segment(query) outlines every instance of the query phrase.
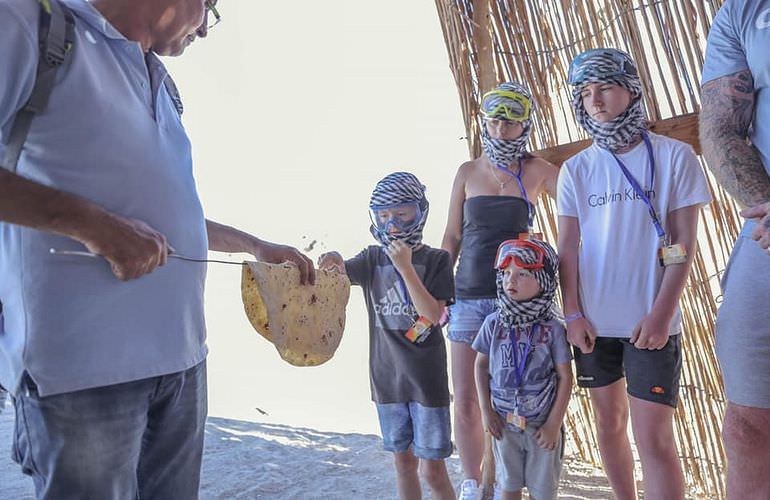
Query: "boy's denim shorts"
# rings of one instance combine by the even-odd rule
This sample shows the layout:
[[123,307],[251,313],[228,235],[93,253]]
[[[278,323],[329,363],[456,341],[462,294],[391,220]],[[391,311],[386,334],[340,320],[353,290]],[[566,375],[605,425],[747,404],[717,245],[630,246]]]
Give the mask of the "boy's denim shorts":
[[449,307],[449,320],[447,338],[452,341],[465,343],[471,345],[483,323],[485,318],[495,310],[496,299],[492,298],[483,298],[481,299],[458,299],[453,305]]
[[400,453],[407,451],[412,445],[414,455],[421,459],[437,460],[444,459],[450,456],[453,450],[451,439],[450,412],[449,406],[435,407],[426,407],[414,401],[406,403],[376,404],[385,451]]

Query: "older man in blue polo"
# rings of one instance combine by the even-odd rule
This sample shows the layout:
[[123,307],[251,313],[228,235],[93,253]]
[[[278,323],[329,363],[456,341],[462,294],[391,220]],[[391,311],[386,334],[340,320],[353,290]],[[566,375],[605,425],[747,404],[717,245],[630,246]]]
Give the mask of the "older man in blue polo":
[[[16,413],[14,458],[32,478],[39,498],[197,498],[206,412],[206,337],[203,302],[206,265],[169,258],[172,253],[205,260],[208,250],[247,252],[264,261],[297,263],[304,282],[313,282],[313,263],[294,248],[274,244],[206,219],[194,183],[190,143],[181,122],[182,104],[159,55],[178,55],[220,17],[215,0],[1,0],[0,5],[0,329],[0,384],[13,395]],[[85,258],[67,252],[89,252],[102,258]],[[52,50],[41,55],[41,45]]]

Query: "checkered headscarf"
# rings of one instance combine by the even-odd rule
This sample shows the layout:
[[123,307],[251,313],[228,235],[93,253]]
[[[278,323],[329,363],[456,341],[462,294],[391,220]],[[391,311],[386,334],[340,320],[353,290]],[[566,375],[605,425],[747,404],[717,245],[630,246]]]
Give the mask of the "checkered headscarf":
[[[512,140],[500,139],[495,139],[490,136],[488,132],[485,124],[482,124],[481,133],[482,145],[484,152],[493,165],[504,168],[508,168],[516,160],[527,156],[526,148],[531,132],[532,125],[531,118],[534,106],[531,94],[527,88],[516,82],[506,82],[497,86],[494,90],[501,90],[515,92],[527,97],[532,104],[530,114],[530,118],[521,122],[523,128],[522,133],[518,138]],[[494,99],[505,100],[505,98],[500,96],[490,96],[486,99]]]
[[[572,106],[578,122],[601,148],[613,151],[626,147],[647,128],[644,105],[642,99],[642,88],[639,76],[626,74],[607,76],[617,65],[609,55],[598,54],[583,61],[585,78],[572,88]],[[605,123],[601,123],[592,118],[583,106],[581,91],[585,85],[596,83],[611,83],[627,89],[632,95],[631,103],[626,111],[614,119]]]
[[[544,267],[533,272],[535,278],[540,286],[541,292],[538,296],[526,301],[515,301],[506,295],[503,285],[503,270],[498,270],[496,279],[497,287],[497,307],[499,311],[499,320],[505,327],[521,326],[533,323],[537,321],[547,321],[553,318],[555,305],[554,299],[556,294],[559,259],[557,254],[553,247],[546,242],[538,240],[529,240],[540,247],[545,251]],[[524,247],[513,247],[507,254],[514,255],[526,263],[534,263],[538,260],[534,250]]]
[[422,211],[422,218],[417,225],[408,232],[395,234],[391,234],[386,231],[381,231],[372,225],[369,232],[385,247],[395,240],[402,240],[413,249],[422,242],[422,234],[427,218],[429,205],[425,193],[425,187],[413,174],[406,172],[397,172],[388,175],[377,183],[370,199],[369,208],[374,210],[378,207],[414,202],[418,202]]

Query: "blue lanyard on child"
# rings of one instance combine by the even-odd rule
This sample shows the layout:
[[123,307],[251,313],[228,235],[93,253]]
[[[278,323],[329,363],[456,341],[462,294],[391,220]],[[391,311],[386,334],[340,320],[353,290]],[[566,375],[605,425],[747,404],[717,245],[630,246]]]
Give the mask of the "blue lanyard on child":
[[514,332],[519,328],[517,327],[511,329],[509,336],[513,345],[513,360],[515,391],[515,396],[516,398],[515,405],[518,406],[518,393],[523,382],[523,378],[527,363],[529,359],[529,355],[532,348],[533,340],[536,336],[539,327],[539,323],[535,323],[530,330],[530,334],[523,352],[520,359],[518,355],[518,347]]
[[[648,196],[641,187],[635,178],[620,159],[613,153],[611,153],[614,158],[620,167],[622,172],[631,185],[637,196],[643,200],[647,207],[658,236],[661,240],[665,241],[666,237],[665,231],[663,227],[652,203]],[[642,133],[642,137],[645,143],[648,153],[650,161],[650,189],[652,190],[654,186],[655,172],[655,164],[652,146],[647,133]]]
[[497,168],[501,170],[508,175],[515,177],[519,186],[522,197],[526,203],[527,207],[528,216],[528,224],[529,228],[534,227],[534,216],[533,207],[529,200],[525,189],[522,180],[522,160],[520,157],[518,160],[518,171],[515,173],[511,172],[509,169],[496,165]]

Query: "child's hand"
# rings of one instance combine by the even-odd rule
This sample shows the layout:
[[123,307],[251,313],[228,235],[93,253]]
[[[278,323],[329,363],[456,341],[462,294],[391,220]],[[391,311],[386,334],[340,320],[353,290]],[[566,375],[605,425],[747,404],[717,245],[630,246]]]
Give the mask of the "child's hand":
[[485,431],[489,433],[498,440],[502,439],[502,432],[505,426],[505,423],[500,415],[493,409],[489,408],[482,411],[482,424]]
[[403,272],[404,269],[411,265],[412,251],[409,245],[399,240],[395,240],[386,248],[386,252],[390,258],[393,264],[399,272]]
[[597,336],[593,326],[586,318],[580,318],[575,320],[568,322],[566,327],[567,331],[567,339],[570,344],[580,349],[583,354],[587,354],[592,352],[594,348],[596,336]]
[[343,258],[338,252],[332,251],[320,255],[318,259],[318,265],[319,269],[331,271],[335,271],[342,274],[346,274],[346,272]]
[[629,341],[632,344],[638,349],[657,350],[663,349],[666,345],[669,339],[669,331],[672,315],[668,314],[657,314],[654,310],[645,316],[635,328]]
[[538,445],[543,449],[551,451],[555,450],[556,445],[560,436],[561,428],[559,424],[550,424],[547,422],[538,429],[534,435]]

